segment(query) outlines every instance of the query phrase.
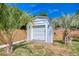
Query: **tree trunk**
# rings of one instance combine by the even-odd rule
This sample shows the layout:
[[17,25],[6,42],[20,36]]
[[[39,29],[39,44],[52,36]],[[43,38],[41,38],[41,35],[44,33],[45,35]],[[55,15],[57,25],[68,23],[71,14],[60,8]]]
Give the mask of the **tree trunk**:
[[71,31],[69,29],[69,32],[66,28],[64,31],[63,38],[63,40],[65,44],[66,45],[70,45],[72,40],[72,38],[70,34]]
[[8,42],[8,48],[7,46],[6,51],[8,55],[12,55],[13,49],[12,45],[13,41],[12,35],[13,35],[11,31],[12,30],[8,30],[7,32]]
[[6,51],[7,55],[12,55],[13,49],[12,45],[12,41],[10,40],[7,47],[6,46]]
[[6,52],[8,55],[12,55],[12,51],[13,49],[11,45],[9,44],[10,45],[6,47]]
[[73,39],[71,35],[69,34],[68,33],[67,37],[66,41],[67,39],[67,44],[70,45],[72,45],[72,39]]
[[63,41],[66,45],[67,42],[66,41],[67,32],[67,29],[65,29],[63,35]]

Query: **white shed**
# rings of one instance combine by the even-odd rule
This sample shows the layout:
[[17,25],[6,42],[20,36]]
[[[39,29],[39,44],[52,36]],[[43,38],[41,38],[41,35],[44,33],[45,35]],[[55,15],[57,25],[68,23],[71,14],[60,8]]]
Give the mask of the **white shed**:
[[44,16],[37,16],[33,18],[33,23],[28,23],[27,26],[27,40],[39,40],[44,41],[49,43],[53,43],[53,30],[51,24],[52,24],[50,19],[48,17]]

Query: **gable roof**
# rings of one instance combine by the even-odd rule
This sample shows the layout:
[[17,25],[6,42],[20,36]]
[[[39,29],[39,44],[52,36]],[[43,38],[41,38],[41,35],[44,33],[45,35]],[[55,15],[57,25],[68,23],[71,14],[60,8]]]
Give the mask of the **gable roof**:
[[50,22],[51,20],[46,16],[37,16],[33,18],[33,21],[37,21],[39,20],[34,20],[37,19],[42,19],[40,20],[39,21],[43,21],[41,20],[45,21],[46,21],[46,20]]

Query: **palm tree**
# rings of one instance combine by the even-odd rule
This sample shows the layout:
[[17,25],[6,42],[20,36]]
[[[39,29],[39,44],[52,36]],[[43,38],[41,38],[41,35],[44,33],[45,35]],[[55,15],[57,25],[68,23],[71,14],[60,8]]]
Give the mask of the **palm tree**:
[[[71,24],[73,20],[73,16],[70,16],[69,14],[66,15],[63,18],[57,19],[53,23],[55,23],[55,27],[57,23],[61,28],[64,28],[64,33],[63,33],[63,40],[65,44],[67,44],[71,42],[69,35],[68,35],[71,31],[69,31],[71,29]],[[54,25],[54,24],[53,25]]]
[[65,28],[64,29],[63,38],[64,43],[66,44],[70,44],[71,43],[71,39],[69,35],[69,34],[71,31],[71,24],[73,21],[73,16],[71,16],[67,14],[64,18],[64,19],[61,23],[61,27]]

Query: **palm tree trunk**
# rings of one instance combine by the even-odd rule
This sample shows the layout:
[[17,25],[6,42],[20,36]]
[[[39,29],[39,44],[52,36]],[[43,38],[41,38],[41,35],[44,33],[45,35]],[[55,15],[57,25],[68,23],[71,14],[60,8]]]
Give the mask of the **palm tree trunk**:
[[63,35],[63,40],[65,45],[70,45],[72,40],[72,39],[69,33],[72,31],[67,31],[69,30],[65,29]]
[[67,33],[67,29],[65,29],[63,35],[63,41],[66,45],[67,41],[66,39]]

